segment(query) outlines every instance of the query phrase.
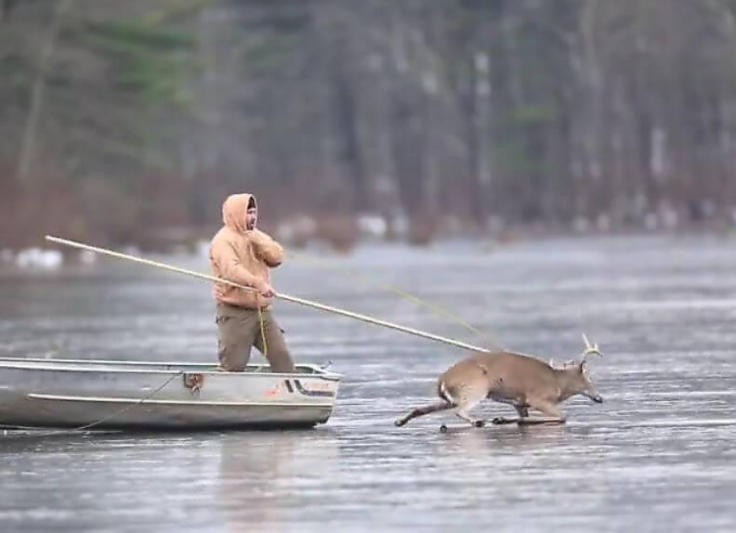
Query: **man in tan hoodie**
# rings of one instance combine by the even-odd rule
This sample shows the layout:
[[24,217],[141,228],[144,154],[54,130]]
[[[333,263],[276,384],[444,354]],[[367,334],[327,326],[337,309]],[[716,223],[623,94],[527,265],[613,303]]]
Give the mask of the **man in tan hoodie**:
[[249,359],[251,347],[255,345],[267,358],[273,372],[293,372],[294,366],[281,330],[269,309],[275,295],[270,283],[270,269],[279,266],[285,257],[283,247],[265,233],[256,228],[258,215],[256,199],[252,194],[233,194],[225,200],[222,210],[224,225],[213,238],[210,250],[210,258],[214,276],[253,288],[248,290],[221,283],[215,283],[214,294],[217,304],[216,322],[219,330],[218,354],[221,366],[228,371],[243,371]]

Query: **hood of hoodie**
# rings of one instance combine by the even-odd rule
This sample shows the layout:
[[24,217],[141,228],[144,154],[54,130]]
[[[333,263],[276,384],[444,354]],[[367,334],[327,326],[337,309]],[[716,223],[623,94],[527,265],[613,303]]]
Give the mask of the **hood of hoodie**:
[[246,213],[250,203],[257,208],[256,199],[254,195],[246,193],[234,194],[227,197],[223,204],[222,209],[223,223],[231,229],[239,233],[243,233],[247,231],[246,224]]

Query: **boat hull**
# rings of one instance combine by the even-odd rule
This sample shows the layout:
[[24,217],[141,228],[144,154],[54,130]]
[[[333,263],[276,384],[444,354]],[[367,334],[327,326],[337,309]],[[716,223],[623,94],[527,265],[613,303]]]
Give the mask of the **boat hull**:
[[139,362],[0,358],[0,425],[8,427],[86,427],[100,429],[159,429],[182,430],[240,428],[288,428],[309,427],[326,422],[331,415],[337,396],[340,376],[311,365],[298,365],[294,374],[270,373],[267,366],[249,365],[245,372],[221,372],[212,364],[159,363]]

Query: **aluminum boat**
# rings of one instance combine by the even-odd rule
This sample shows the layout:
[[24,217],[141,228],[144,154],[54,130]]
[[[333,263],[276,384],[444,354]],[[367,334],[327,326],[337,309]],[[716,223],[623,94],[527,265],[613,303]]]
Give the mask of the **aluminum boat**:
[[185,430],[239,428],[286,428],[309,427],[326,422],[331,415],[337,396],[341,376],[316,365],[298,364],[294,373],[272,373],[267,365],[248,365],[244,372],[224,372],[211,363],[148,362],[108,360],[21,358],[0,357],[0,427],[33,428],[166,429]]

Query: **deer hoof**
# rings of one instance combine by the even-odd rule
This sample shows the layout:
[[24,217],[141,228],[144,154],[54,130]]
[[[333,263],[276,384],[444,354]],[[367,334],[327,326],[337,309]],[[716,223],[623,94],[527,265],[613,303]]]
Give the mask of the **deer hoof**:
[[473,426],[477,428],[480,428],[485,426],[485,421],[483,420],[477,420],[473,422]]
[[444,424],[442,424],[439,429],[441,433],[447,433],[448,429],[448,427]]

